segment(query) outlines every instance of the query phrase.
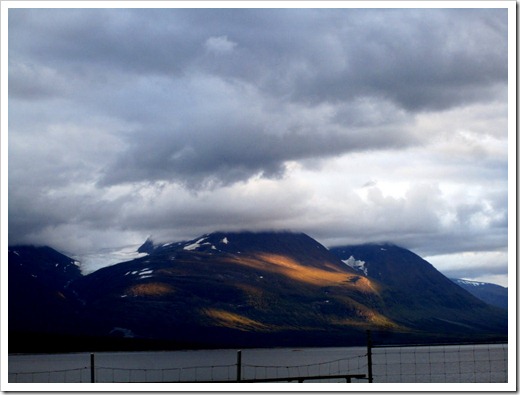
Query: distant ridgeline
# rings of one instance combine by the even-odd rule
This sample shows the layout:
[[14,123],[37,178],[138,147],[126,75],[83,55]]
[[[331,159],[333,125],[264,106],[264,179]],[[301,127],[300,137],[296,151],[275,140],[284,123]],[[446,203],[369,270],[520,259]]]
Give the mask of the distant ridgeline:
[[482,300],[457,281],[448,279],[427,262],[412,252],[398,246],[373,244],[327,248],[305,234],[285,232],[250,232],[226,233],[216,232],[188,241],[156,245],[149,239],[137,250],[146,256],[100,269],[87,275],[81,275],[77,262],[47,247],[9,246],[9,352],[151,349],[259,347],[282,346],[345,346],[365,344],[366,330],[371,329],[375,343],[432,343],[507,340],[507,311]]
[[472,281],[460,279],[450,279],[454,282],[469,292],[473,295],[491,305],[499,307],[507,310],[508,306],[508,289],[499,285],[482,282]]

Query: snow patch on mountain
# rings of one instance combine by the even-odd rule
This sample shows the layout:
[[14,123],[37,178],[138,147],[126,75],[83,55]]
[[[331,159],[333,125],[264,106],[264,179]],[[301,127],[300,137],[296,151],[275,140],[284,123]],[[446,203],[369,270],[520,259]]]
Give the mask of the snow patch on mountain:
[[129,271],[124,274],[125,276],[130,275],[136,276],[135,275],[139,276],[139,279],[143,279],[152,277],[153,269],[147,268],[142,268],[144,269],[133,271]]
[[361,260],[356,260],[352,255],[346,260],[342,260],[343,263],[354,269],[362,271],[365,275],[366,277],[368,274],[368,270],[366,266],[366,262]]
[[457,279],[456,282],[460,284],[463,284],[477,287],[478,286],[486,285],[486,283],[482,282],[471,281],[469,280]]
[[203,237],[194,243],[184,246],[184,248],[182,249],[190,251],[197,249],[201,247],[201,243],[205,240],[206,240],[207,237]]

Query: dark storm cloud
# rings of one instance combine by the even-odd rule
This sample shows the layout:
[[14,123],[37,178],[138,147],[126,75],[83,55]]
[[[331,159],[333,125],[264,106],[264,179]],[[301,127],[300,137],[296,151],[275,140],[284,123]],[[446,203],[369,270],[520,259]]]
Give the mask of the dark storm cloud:
[[[366,10],[350,9],[328,10],[311,9],[293,10],[182,10],[70,9],[30,10],[10,10],[10,92],[13,98],[32,98],[59,95],[59,90],[77,105],[140,123],[139,133],[127,134],[127,150],[114,159],[101,176],[101,185],[133,181],[168,179],[192,186],[234,182],[259,174],[269,178],[283,175],[285,161],[329,157],[348,152],[410,145],[416,141],[400,124],[393,128],[380,121],[370,129],[351,128],[375,109],[390,108],[398,113],[440,109],[481,99],[507,80],[507,43],[504,39],[506,10]],[[303,117],[304,112],[316,112],[324,102],[332,107],[324,123],[313,123]],[[295,113],[290,121],[273,116],[273,109],[280,108]],[[227,43],[226,51],[207,50],[212,42]],[[344,111],[357,105],[360,110],[355,114]],[[200,123],[199,117],[210,118]],[[71,83],[76,91],[67,89]]]
[[381,148],[402,147],[408,145],[411,141],[403,141],[407,136],[395,130],[387,130],[384,136],[378,136],[374,130],[356,132],[347,134],[336,128],[326,129],[328,125],[321,125],[325,130],[309,130],[303,126],[297,130],[289,130],[280,135],[264,132],[262,126],[252,125],[243,120],[233,120],[230,115],[231,122],[225,121],[210,128],[201,130],[187,125],[185,131],[151,131],[143,132],[132,141],[132,146],[105,169],[100,185],[111,185],[123,182],[173,180],[191,188],[223,185],[246,180],[252,176],[258,175],[269,178],[280,178],[285,172],[285,162],[315,158],[325,158],[351,151]]
[[[373,96],[392,100],[402,107],[411,111],[447,108],[454,105],[480,100],[480,96],[496,83],[503,84],[507,79],[506,11],[450,10],[423,9],[419,10],[325,10],[303,11],[278,15],[276,26],[270,26],[268,35],[239,41],[238,52],[243,48],[246,60],[250,56],[258,66],[245,78],[252,78],[261,83],[264,88],[281,95],[289,95],[290,99],[314,102],[323,101],[347,101],[360,96]],[[235,75],[235,69],[230,67],[229,75]],[[265,69],[274,71],[265,77]],[[232,30],[227,35],[234,37]]]
[[[180,71],[197,50],[200,38],[196,36],[196,27],[187,31],[180,13],[159,10],[59,9],[46,9],[28,10],[16,9],[10,11],[9,19],[10,27],[10,51],[14,51],[15,58],[30,53],[32,59],[63,70],[79,68],[78,74],[92,67],[105,68],[107,76],[114,72],[151,72],[172,73]],[[29,31],[26,26],[32,26]]]
[[141,241],[148,233],[169,240],[193,237],[211,230],[288,228],[306,232],[329,246],[338,242],[393,241],[422,253],[485,251],[507,247],[507,155],[503,155],[507,139],[507,9],[73,9],[9,9],[9,242],[39,242],[78,252]]
[[[194,69],[253,82],[263,88],[299,100],[343,100],[362,95],[379,95],[392,98],[407,108],[427,107],[445,107],[462,100],[475,100],[470,91],[496,83],[504,83],[507,77],[507,10],[426,9],[406,10],[318,9],[298,10],[240,9],[230,10],[212,9],[185,10],[181,9],[151,10],[68,9],[34,10],[10,10],[10,50],[16,58],[30,53],[32,59],[61,68],[92,67],[96,66],[106,68],[106,72],[129,72],[174,74],[190,72]],[[235,53],[227,59],[205,53],[204,42],[211,37],[226,37],[236,44]],[[447,104],[445,87],[455,93],[462,88],[469,91],[457,93]]]

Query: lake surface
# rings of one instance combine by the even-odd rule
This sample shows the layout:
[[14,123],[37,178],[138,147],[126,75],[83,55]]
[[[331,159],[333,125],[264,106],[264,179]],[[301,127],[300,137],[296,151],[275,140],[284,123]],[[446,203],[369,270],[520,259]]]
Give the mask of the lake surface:
[[[419,346],[413,347],[378,347],[372,349],[373,383],[439,382],[452,383],[499,383],[508,381],[508,355],[507,344],[489,344],[483,345]],[[197,351],[132,352],[102,352],[94,354],[94,372],[96,382],[184,382],[207,381],[234,381],[237,377],[238,350],[201,350]],[[313,376],[327,376],[343,374],[368,374],[367,347],[348,347],[342,348],[305,348],[241,349],[241,380]],[[8,355],[9,383],[78,383],[91,381],[91,355],[87,353],[71,353],[73,354]],[[329,382],[346,382],[342,379],[320,379]],[[351,381],[368,383],[367,379],[353,379]]]

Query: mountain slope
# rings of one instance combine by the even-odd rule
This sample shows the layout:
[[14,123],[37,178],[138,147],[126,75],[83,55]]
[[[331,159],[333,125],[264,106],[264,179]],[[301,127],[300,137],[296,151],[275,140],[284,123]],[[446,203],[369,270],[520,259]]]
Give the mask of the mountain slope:
[[64,288],[66,284],[75,279],[81,277],[81,273],[78,262],[49,247],[21,246],[13,246],[8,249],[9,268],[17,270],[45,282],[48,286],[58,288]]
[[71,282],[81,277],[78,262],[48,247],[16,246],[8,248],[8,327],[10,339],[18,338],[23,333],[23,338],[15,346],[15,342],[10,340],[10,351],[22,351],[30,343],[29,339],[34,333],[58,334],[78,332],[81,328],[79,312],[79,302],[74,294],[68,287]]
[[375,280],[382,284],[381,296],[385,299],[385,312],[395,321],[412,328],[440,333],[481,334],[497,332],[507,334],[507,315],[502,311],[486,304],[457,285],[439,272],[430,264],[409,250],[391,244],[366,244],[353,246],[334,247],[329,250],[371,280]]
[[508,310],[508,289],[504,287],[495,284],[459,279],[450,279],[455,283],[476,297],[488,304]]
[[174,243],[148,248],[150,254],[146,257],[102,269],[87,276],[75,283],[75,289],[88,303],[90,316],[103,320],[99,328],[102,332],[134,337],[174,338],[180,342],[192,343],[202,339],[225,346],[241,341],[250,344],[333,344],[345,336],[364,337],[364,329],[375,327],[382,328],[395,325],[371,307],[383,303],[378,294],[378,284],[361,277],[309,236],[302,234],[267,233],[213,233],[188,242]]

